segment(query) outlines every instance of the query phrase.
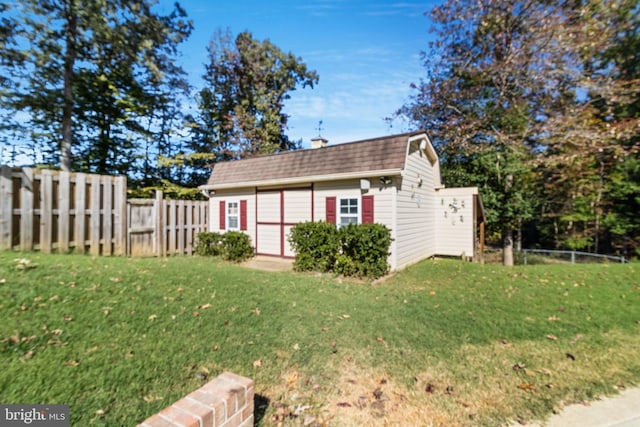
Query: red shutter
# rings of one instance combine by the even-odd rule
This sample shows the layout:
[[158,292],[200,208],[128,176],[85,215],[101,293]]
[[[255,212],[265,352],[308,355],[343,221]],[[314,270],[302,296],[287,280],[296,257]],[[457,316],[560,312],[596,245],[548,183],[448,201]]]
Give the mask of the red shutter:
[[374,224],[374,196],[370,195],[362,196],[362,224]]
[[225,201],[220,201],[219,204],[219,228],[221,231],[226,229],[226,210]]
[[240,203],[240,230],[245,231],[247,230],[247,201],[245,200],[241,200]]
[[336,224],[336,197],[327,197],[326,200],[326,222],[334,224]]

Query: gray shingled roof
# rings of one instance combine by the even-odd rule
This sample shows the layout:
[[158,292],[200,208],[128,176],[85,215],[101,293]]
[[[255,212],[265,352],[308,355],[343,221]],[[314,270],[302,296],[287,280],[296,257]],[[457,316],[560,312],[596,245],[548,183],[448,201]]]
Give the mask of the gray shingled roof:
[[303,182],[305,177],[334,176],[380,171],[402,170],[406,159],[408,138],[424,132],[414,132],[329,146],[321,148],[300,150],[219,163],[215,164],[211,175],[205,187],[211,189],[245,185],[255,185],[262,182],[269,183],[280,181],[294,182],[298,181]]

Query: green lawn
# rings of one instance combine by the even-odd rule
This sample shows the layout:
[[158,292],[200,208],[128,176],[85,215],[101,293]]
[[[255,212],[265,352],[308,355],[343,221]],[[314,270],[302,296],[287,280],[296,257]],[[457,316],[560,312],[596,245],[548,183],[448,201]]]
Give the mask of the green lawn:
[[0,403],[70,403],[72,425],[134,425],[202,385],[208,379],[228,370],[254,379],[259,396],[256,415],[262,425],[300,425],[307,422],[319,425],[488,425],[543,418],[565,403],[589,399],[640,383],[640,276],[637,264],[527,266],[511,268],[449,260],[429,260],[409,268],[379,284],[342,280],[327,275],[259,272],[205,258],[138,259],[0,252],[0,359]]

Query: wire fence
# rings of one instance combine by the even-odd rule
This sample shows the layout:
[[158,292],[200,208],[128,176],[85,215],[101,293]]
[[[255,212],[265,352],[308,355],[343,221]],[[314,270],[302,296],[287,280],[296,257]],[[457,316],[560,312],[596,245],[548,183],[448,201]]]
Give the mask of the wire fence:
[[615,256],[598,254],[578,251],[562,250],[528,249],[524,249],[520,252],[521,256],[521,263],[525,265],[529,264],[552,263],[568,263],[572,264],[581,263],[604,263],[608,262],[623,263],[628,262],[624,256]]

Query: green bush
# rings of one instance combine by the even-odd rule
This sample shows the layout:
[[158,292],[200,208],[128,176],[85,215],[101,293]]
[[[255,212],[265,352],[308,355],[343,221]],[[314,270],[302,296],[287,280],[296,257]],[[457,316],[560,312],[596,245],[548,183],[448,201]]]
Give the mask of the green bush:
[[318,222],[306,222],[297,224],[292,228],[288,239],[292,249],[296,255],[293,266],[296,271],[312,271],[329,272],[333,270],[335,262],[339,249],[338,233],[335,225],[323,221]]
[[389,229],[381,224],[371,224],[351,225],[337,229],[335,225],[324,222],[306,222],[298,224],[291,229],[289,241],[296,256],[294,263],[294,269],[298,271],[309,271],[334,272],[342,275],[375,278],[385,275],[389,270],[387,260],[391,243],[391,234]]
[[203,256],[219,256],[228,261],[241,262],[254,256],[254,250],[251,244],[250,237],[244,233],[236,231],[230,231],[223,234],[216,232],[204,232],[198,233],[195,249],[196,254]]
[[224,260],[235,262],[241,262],[254,256],[254,249],[251,244],[251,239],[247,234],[237,231],[229,231],[222,236],[222,251],[221,255]]
[[197,234],[197,239],[195,249],[195,254],[202,256],[220,256],[222,252],[222,248],[223,238],[222,234],[215,232],[202,232]]
[[373,278],[381,277],[388,273],[389,267],[387,260],[392,239],[390,231],[387,227],[381,224],[362,224],[358,225],[350,224],[348,226],[340,228],[339,232],[340,248],[340,262],[336,263],[336,267],[335,272],[339,274]]

